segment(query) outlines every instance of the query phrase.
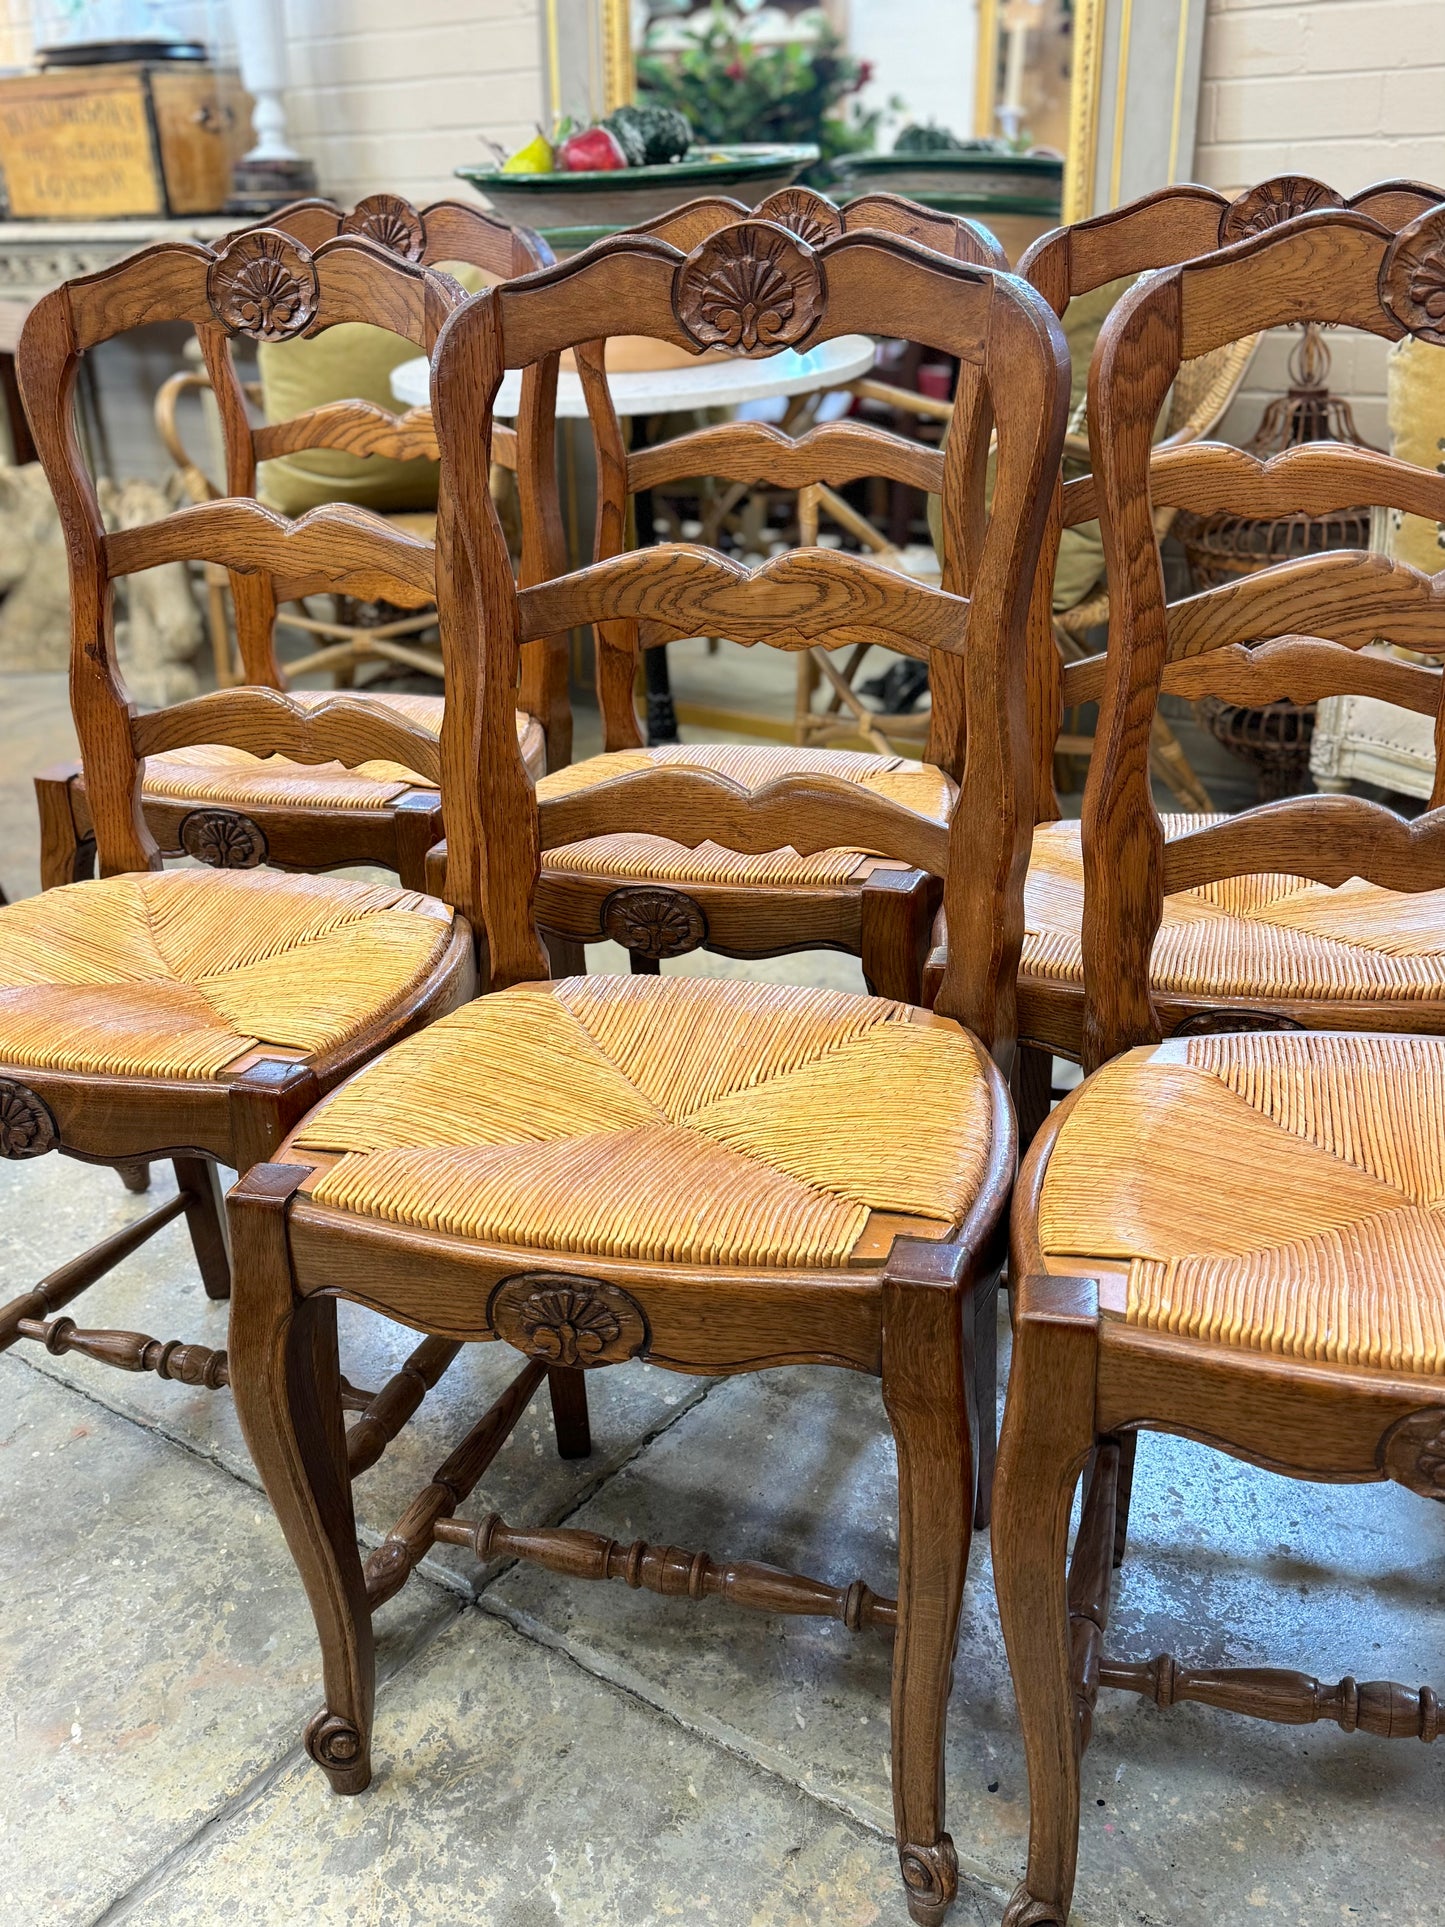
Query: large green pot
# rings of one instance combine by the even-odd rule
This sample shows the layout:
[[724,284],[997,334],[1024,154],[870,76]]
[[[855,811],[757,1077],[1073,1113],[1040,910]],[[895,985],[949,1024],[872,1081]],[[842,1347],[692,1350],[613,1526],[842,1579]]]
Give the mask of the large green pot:
[[893,192],[944,213],[967,216],[994,231],[1013,263],[1034,238],[1060,222],[1063,166],[1062,158],[983,151],[946,152],[845,155],[833,163],[839,200],[870,192]]
[[491,166],[469,165],[456,168],[456,174],[476,188],[504,220],[540,231],[559,254],[570,253],[596,239],[662,215],[691,200],[710,194],[729,196],[753,206],[792,181],[819,158],[814,145],[748,144],[727,146],[695,145],[683,161],[609,171],[506,174]]

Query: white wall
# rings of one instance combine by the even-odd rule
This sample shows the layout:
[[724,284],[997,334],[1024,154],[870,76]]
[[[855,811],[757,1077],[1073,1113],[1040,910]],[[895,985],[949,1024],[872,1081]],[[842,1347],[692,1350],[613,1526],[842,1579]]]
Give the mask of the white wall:
[[544,112],[540,0],[285,0],[291,67],[288,122],[292,143],[317,165],[323,191],[346,203],[370,192],[393,190],[418,203],[468,190],[452,176],[456,165],[486,158],[485,134],[509,149],[521,143]]
[[[1380,179],[1406,177],[1445,187],[1445,0],[1209,0],[1195,157],[1195,179],[1227,191],[1287,172],[1312,175],[1349,194]],[[1340,330],[1329,337],[1333,360],[1330,385],[1354,402],[1357,425],[1367,439],[1385,446],[1385,343]],[[1264,399],[1284,389],[1289,339],[1269,339],[1260,349],[1243,392],[1223,424],[1230,439],[1242,439],[1256,427]]]
[[977,0],[848,0],[846,30],[851,52],[874,66],[874,79],[862,96],[867,105],[882,107],[895,95],[904,103],[902,117],[888,115],[880,132],[880,145],[887,148],[905,119],[922,123],[931,120],[963,136],[973,131],[977,28]]

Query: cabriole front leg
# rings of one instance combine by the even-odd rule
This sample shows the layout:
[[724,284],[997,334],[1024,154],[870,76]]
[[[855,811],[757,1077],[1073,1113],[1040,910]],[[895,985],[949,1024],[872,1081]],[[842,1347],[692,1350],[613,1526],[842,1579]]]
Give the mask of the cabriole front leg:
[[992,1545],[998,1605],[1024,1738],[1030,1794],[1030,1832],[1027,1873],[1004,1912],[1005,1927],[1066,1927],[1075,1874],[1079,1820],[1080,1724],[1072,1662],[1068,1591],[1068,1537],[1073,1491],[1094,1442],[1098,1290],[1093,1280],[1036,1275],[1014,1282],[1014,1349],[997,1469]]
[[368,1785],[374,1685],[374,1651],[370,1609],[356,1535],[341,1397],[334,1299],[295,1296],[286,1215],[297,1185],[308,1173],[305,1166],[259,1165],[230,1192],[229,1205],[235,1265],[231,1320],[231,1382],[244,1437],[306,1587],[322,1649],[325,1704],[306,1728],[305,1745],[339,1794],[359,1793]]
[[957,1860],[944,1824],[944,1738],[953,1664],[976,1498],[972,1279],[960,1284],[909,1276],[912,1241],[898,1242],[883,1282],[883,1396],[897,1447],[899,1494],[899,1596],[892,1682],[892,1747],[895,1832],[910,1913],[920,1927],[937,1927],[957,1892]]

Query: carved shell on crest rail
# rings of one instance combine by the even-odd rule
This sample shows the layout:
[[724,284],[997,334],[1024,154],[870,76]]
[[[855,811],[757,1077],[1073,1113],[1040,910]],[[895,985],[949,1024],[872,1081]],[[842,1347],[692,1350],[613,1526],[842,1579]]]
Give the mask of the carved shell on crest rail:
[[207,273],[207,299],[216,318],[229,330],[262,343],[289,340],[303,333],[315,317],[319,298],[319,281],[310,253],[289,237],[267,230],[239,234],[212,260]]
[[817,247],[845,232],[842,212],[824,197],[805,187],[790,187],[779,190],[763,201],[755,211],[757,219],[774,222],[786,228],[813,247]]
[[1221,246],[1264,232],[1277,225],[1319,208],[1343,206],[1341,197],[1327,185],[1310,177],[1280,176],[1262,183],[1238,196],[1222,213],[1219,234]]
[[179,826],[179,840],[185,853],[210,867],[231,870],[249,869],[264,864],[268,853],[268,842],[264,832],[252,819],[242,813],[221,809],[200,809],[189,812]]
[[1419,1495],[1445,1502],[1445,1407],[1433,1407],[1411,1413],[1391,1426],[1382,1437],[1377,1452],[1378,1463],[1387,1477]]
[[389,251],[410,262],[420,262],[425,246],[425,224],[418,210],[403,197],[381,193],[362,198],[341,223],[340,233],[372,240]]
[[611,892],[601,905],[600,922],[606,936],[632,953],[653,960],[679,956],[696,949],[707,940],[707,922],[702,908],[689,896],[681,891],[653,886],[625,886]]
[[673,281],[672,302],[677,321],[701,348],[719,347],[749,353],[769,353],[795,344],[811,332],[827,300],[822,266],[807,243],[773,225],[743,221],[709,237],[679,265]]
[[41,1156],[56,1148],[59,1142],[59,1130],[53,1115],[45,1101],[26,1087],[12,1080],[0,1078],[0,1157],[9,1160],[21,1160]]
[[1390,244],[1381,267],[1379,290],[1383,306],[1416,339],[1445,346],[1445,209],[1436,207],[1409,224]]
[[497,1335],[525,1354],[554,1366],[589,1368],[619,1362],[635,1355],[646,1344],[646,1322],[640,1306],[625,1292],[606,1282],[561,1274],[532,1273],[515,1275],[496,1286],[489,1309],[490,1322]]

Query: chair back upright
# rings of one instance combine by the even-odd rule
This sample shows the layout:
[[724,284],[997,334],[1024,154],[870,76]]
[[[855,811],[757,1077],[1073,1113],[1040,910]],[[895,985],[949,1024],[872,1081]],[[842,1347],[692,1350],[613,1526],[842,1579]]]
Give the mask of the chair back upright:
[[1366,504],[1445,521],[1445,476],[1356,445],[1315,441],[1262,461],[1230,445],[1201,443],[1158,452],[1150,447],[1153,422],[1181,363],[1247,333],[1309,321],[1444,343],[1439,294],[1445,286],[1445,206],[1437,206],[1395,231],[1364,213],[1324,208],[1152,277],[1128,292],[1106,321],[1090,374],[1089,429],[1112,597],[1108,652],[1063,670],[1065,701],[1100,701],[1099,722],[1083,810],[1085,1067],[1162,1034],[1150,987],[1150,958],[1165,895],[1268,873],[1337,886],[1355,878],[1407,893],[1445,888],[1445,777],[1438,776],[1428,812],[1410,824],[1380,804],[1342,795],[1292,797],[1194,828],[1166,843],[1151,791],[1146,755],[1150,725],[1161,691],[1257,705],[1347,693],[1371,695],[1435,717],[1437,746],[1445,748],[1442,670],[1362,652],[1378,641],[1445,657],[1445,579],[1368,551],[1330,551],[1284,561],[1169,605],[1152,514],[1159,505],[1264,518],[1326,515]]
[[[553,254],[541,236],[466,203],[446,199],[420,209],[401,196],[383,193],[365,197],[349,211],[329,199],[298,200],[253,226],[283,231],[311,251],[343,234],[369,241],[405,261],[431,269],[450,264],[474,268],[500,282],[552,265]],[[318,448],[397,460],[438,459],[429,407],[394,412],[374,402],[336,402],[289,420],[252,428],[247,417],[222,422],[230,494],[254,491],[257,463]],[[516,473],[521,512],[520,578],[525,584],[544,581],[564,568],[566,549],[556,471],[556,361],[525,371],[516,428],[495,424],[492,460]],[[526,653],[520,706],[547,728],[549,766],[570,761],[571,728],[566,637],[541,640]],[[238,642],[247,679],[285,687],[268,629],[253,618],[242,638],[238,605]],[[379,315],[374,325],[390,325]]]
[[[1196,184],[1167,187],[1114,210],[1042,235],[1022,255],[1017,272],[1033,284],[1061,317],[1069,302],[1119,279],[1173,267],[1324,208],[1346,208],[1365,213],[1395,230],[1441,201],[1441,191],[1410,181],[1385,181],[1348,198],[1318,180],[1292,175],[1266,181],[1232,198]],[[1036,814],[1039,821],[1057,820],[1062,812],[1054,785],[1054,749],[1064,716],[1063,667],[1053,630],[1051,602],[1058,549],[1062,529],[1094,520],[1097,512],[1091,486],[1064,485],[1060,474],[1030,619],[1031,702],[1035,757]],[[1156,455],[1193,436],[1188,422],[1154,446]]]
[[47,293],[28,317],[17,354],[19,381],[41,461],[58,507],[67,552],[71,605],[70,693],[103,875],[160,868],[160,853],[140,810],[141,780],[146,756],[200,744],[219,744],[303,762],[392,760],[440,784],[440,758],[435,738],[394,709],[348,696],[286,695],[263,678],[139,716],[128,701],[116,658],[112,586],[122,576],[173,561],[211,562],[229,570],[251,631],[259,639],[273,618],[277,596],[333,592],[421,607],[435,597],[435,549],[362,508],[331,504],[291,521],[261,506],[244,485],[234,496],[181,508],[155,522],[107,533],[76,430],[73,398],[83,356],[134,327],[156,322],[184,323],[195,330],[223,414],[243,418],[243,400],[230,349],[234,339],[289,340],[342,323],[377,319],[430,353],[444,320],[466,297],[452,280],[348,235],[325,241],[313,252],[284,233],[258,228],[212,248],[190,243],[163,243]]
[[[711,837],[739,853],[856,845],[942,874],[955,942],[938,1002],[1007,1059],[1013,1045],[1015,979],[1023,929],[1022,893],[1031,830],[1023,644],[1028,595],[1066,412],[1067,356],[1055,317],[1027,284],[996,270],[966,266],[877,230],[837,234],[816,248],[782,225],[751,218],[711,232],[687,252],[654,236],[617,236],[560,267],[473,298],[450,322],[438,347],[433,392],[447,503],[438,531],[444,621],[484,640],[476,710],[449,701],[441,744],[452,771],[481,769],[482,779],[448,819],[449,896],[485,917],[494,987],[547,975],[532,906],[541,850],[594,836],[651,829],[693,846]],[[670,544],[609,556],[543,587],[516,588],[486,481],[491,407],[505,369],[618,334],[644,335],[697,353],[715,345],[758,358],[855,332],[900,334],[957,357],[976,373],[971,415],[941,461],[945,527],[958,554],[981,528],[971,600],[952,587],[933,589],[857,556],[810,548],[777,555],[755,571],[700,545]],[[636,624],[642,641],[710,633],[791,650],[867,640],[924,660],[962,659],[969,744],[953,825],[831,776],[797,774],[751,791],[715,772],[657,765],[538,801],[518,755],[510,718],[523,643],[581,622]],[[844,477],[876,457],[871,432],[845,420],[816,428],[807,439],[810,464]],[[790,445],[760,424],[735,424],[731,433],[749,461],[792,475]],[[998,425],[999,461],[991,514],[984,529],[984,476],[991,421]]]
[[[587,403],[597,460],[598,492],[595,558],[620,554],[627,548],[628,500],[635,493],[701,475],[748,487],[803,489],[822,481],[837,486],[867,476],[904,483],[931,494],[940,493],[944,453],[876,425],[850,421],[821,439],[819,430],[795,438],[770,425],[726,423],[694,430],[631,453],[616,416],[605,376],[604,343],[594,340],[579,345],[575,356]],[[892,194],[859,197],[842,208],[807,187],[789,187],[765,199],[755,212],[726,197],[704,197],[642,225],[636,231],[689,252],[724,227],[753,219],[775,222],[814,248],[843,235],[874,231],[908,240],[960,263],[1003,270],[1007,265],[1001,246],[987,230],[964,218],[944,215]],[[607,751],[629,749],[643,743],[634,697],[638,642],[635,622],[612,622],[597,633],[597,686]],[[956,778],[963,764],[961,664],[949,656],[935,663],[927,758]],[[979,530],[972,525],[944,562],[943,587],[952,593],[968,595]],[[955,418],[967,422],[977,411],[976,368],[961,362]]]

